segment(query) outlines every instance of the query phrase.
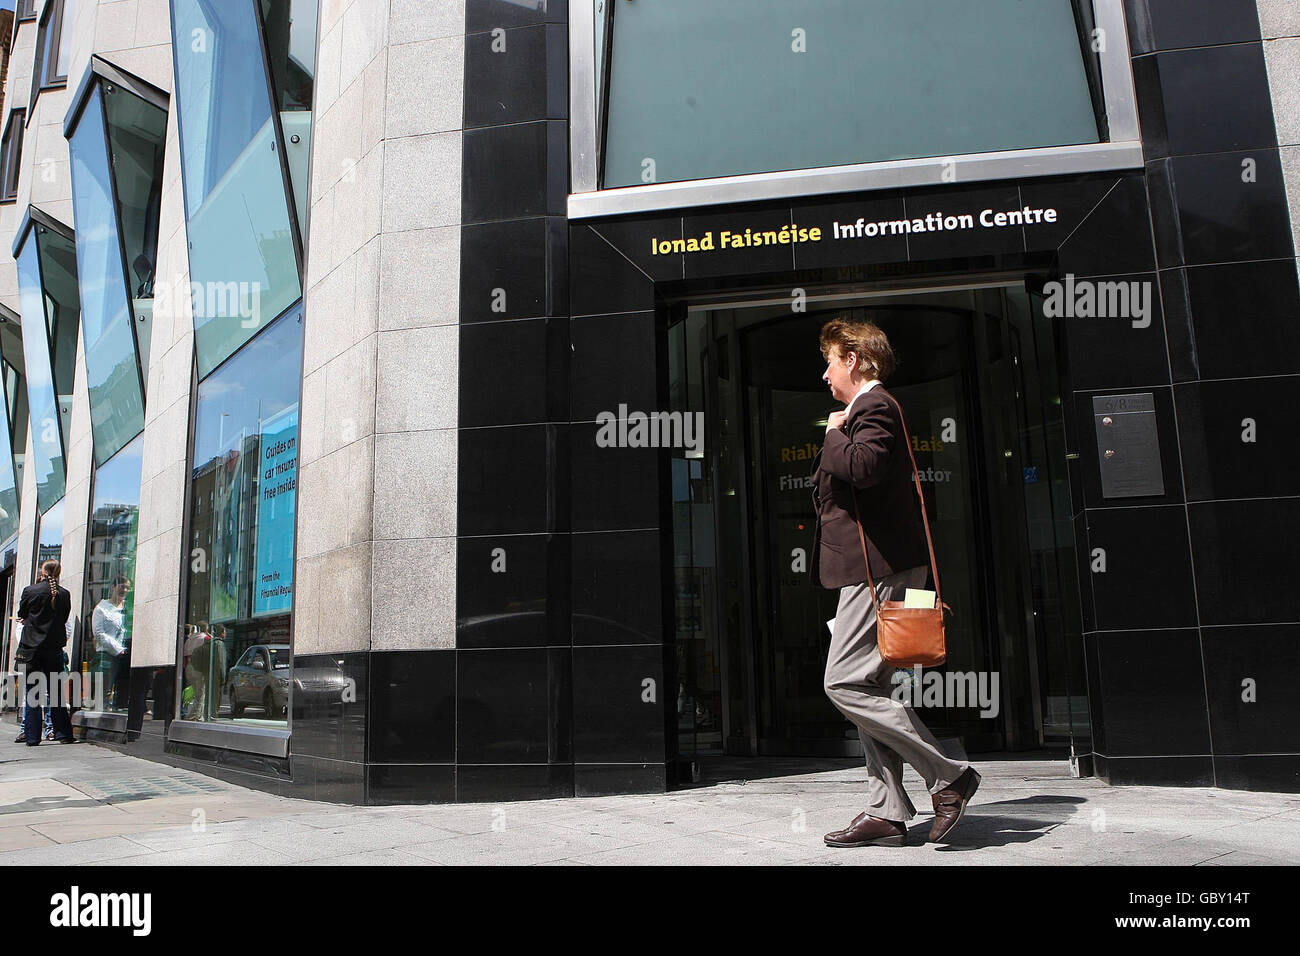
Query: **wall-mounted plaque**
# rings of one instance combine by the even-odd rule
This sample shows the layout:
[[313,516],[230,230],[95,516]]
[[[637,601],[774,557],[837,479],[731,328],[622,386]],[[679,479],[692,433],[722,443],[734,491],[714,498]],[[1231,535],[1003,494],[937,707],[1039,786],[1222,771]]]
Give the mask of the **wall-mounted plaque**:
[[1093,401],[1095,426],[1102,491],[1104,498],[1117,498],[1164,495],[1164,487],[1153,393],[1094,396]]

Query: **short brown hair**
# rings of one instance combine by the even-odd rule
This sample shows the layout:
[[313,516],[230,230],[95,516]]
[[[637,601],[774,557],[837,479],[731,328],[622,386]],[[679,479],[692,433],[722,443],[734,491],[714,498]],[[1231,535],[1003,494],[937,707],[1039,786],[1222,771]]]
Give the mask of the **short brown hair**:
[[842,360],[850,353],[856,354],[859,367],[867,369],[876,378],[885,383],[893,373],[897,365],[894,353],[884,332],[876,325],[867,321],[856,321],[846,318],[835,318],[823,325],[820,334],[820,346],[823,357],[829,357],[832,348]]

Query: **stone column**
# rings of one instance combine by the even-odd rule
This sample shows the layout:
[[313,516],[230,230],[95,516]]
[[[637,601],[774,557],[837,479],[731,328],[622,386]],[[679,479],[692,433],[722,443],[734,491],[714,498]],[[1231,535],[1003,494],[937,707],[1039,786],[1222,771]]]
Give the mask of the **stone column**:
[[327,0],[322,7],[311,178],[296,565],[295,655],[447,647],[454,644],[457,375],[457,302],[459,247],[463,3],[410,0]]
[[187,240],[176,112],[172,110],[168,117],[160,214],[156,298],[150,343],[136,564],[132,668],[164,667],[176,665],[181,581],[192,549],[183,544],[189,446],[189,417],[193,363],[193,321],[188,299],[189,277]]

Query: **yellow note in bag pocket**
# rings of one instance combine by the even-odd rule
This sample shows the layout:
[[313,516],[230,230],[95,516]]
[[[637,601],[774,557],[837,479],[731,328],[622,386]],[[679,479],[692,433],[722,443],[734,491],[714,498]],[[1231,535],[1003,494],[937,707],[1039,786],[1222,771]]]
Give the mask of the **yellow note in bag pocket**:
[[934,609],[936,596],[935,591],[909,588],[905,590],[904,603],[904,608],[911,608]]

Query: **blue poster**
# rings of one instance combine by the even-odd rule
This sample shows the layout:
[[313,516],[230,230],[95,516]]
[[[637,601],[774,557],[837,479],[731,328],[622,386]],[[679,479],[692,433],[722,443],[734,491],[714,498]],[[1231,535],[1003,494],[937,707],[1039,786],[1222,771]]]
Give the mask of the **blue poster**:
[[252,613],[254,617],[286,613],[290,610],[292,597],[296,492],[298,461],[298,409],[295,405],[260,423],[260,438],[255,577]]

